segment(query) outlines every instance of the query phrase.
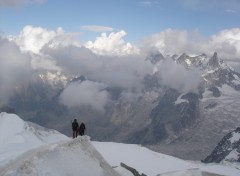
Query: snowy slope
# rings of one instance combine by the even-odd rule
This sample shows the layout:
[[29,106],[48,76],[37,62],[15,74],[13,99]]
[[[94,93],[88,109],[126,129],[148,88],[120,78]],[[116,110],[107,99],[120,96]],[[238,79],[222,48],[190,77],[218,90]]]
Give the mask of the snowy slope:
[[16,115],[14,114],[0,113],[0,166],[0,170],[2,165],[7,164],[13,158],[14,158],[24,152],[37,147],[43,145],[47,143],[54,142],[62,140],[66,140],[68,137],[54,130],[50,130],[39,126],[35,124],[25,122]]
[[30,150],[17,158],[14,162],[3,170],[0,175],[4,176],[8,176],[19,175],[19,176],[26,175],[32,176],[36,175],[41,176],[73,176],[77,175],[90,176],[119,176],[106,162],[102,157],[95,149],[91,144],[88,137],[80,137],[74,140],[70,139],[56,143],[47,145]]
[[[19,117],[13,114],[1,113],[0,117],[0,176],[25,176],[27,175],[32,176],[36,175],[41,176],[64,176],[69,175],[73,176],[78,174],[89,176],[119,176],[108,164],[92,145],[88,137],[80,137],[73,140],[53,130],[46,129],[33,124],[29,124],[20,119]],[[9,127],[10,123],[13,130],[9,131]]]
[[[148,176],[155,176],[159,175],[170,176],[215,176],[219,175],[224,176],[222,175],[231,176],[236,176],[240,175],[240,165],[238,166],[230,166],[219,164],[205,164],[198,162],[194,162],[186,161],[173,157],[163,154],[152,151],[144,147],[138,145],[130,144],[126,144],[107,142],[93,142],[93,144],[96,148],[103,156],[109,164],[113,166],[121,175],[128,176],[133,176],[130,172],[127,173],[120,165],[121,162],[131,167],[136,169],[140,174],[145,174]],[[234,167],[238,167],[238,169]]]
[[[181,160],[170,156],[154,152],[144,147],[138,145],[104,142],[91,142],[88,136],[79,137],[76,139],[69,138],[53,130],[46,129],[36,125],[25,122],[16,115],[12,114],[0,113],[0,176],[77,176],[81,175],[86,176],[132,176],[132,173],[120,165],[123,163],[135,169],[141,174],[143,173],[149,176],[163,175],[168,176],[194,175],[199,176],[218,175],[235,176],[240,175],[240,170],[236,168],[240,166],[226,166],[219,164],[205,164]],[[9,124],[11,124],[13,130],[9,131]]]

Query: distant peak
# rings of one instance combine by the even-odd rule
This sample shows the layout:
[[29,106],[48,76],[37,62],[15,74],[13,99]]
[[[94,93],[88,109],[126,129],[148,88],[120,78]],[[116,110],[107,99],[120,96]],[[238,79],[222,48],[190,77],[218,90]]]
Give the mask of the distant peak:
[[213,57],[217,58],[217,52],[214,52],[214,53]]
[[218,68],[220,65],[217,53],[218,52],[214,52],[213,56],[211,57],[208,63],[209,66],[213,68]]
[[163,54],[158,51],[152,53],[145,59],[148,60],[153,64],[155,64],[161,61],[161,60],[165,60],[164,56],[162,55]]

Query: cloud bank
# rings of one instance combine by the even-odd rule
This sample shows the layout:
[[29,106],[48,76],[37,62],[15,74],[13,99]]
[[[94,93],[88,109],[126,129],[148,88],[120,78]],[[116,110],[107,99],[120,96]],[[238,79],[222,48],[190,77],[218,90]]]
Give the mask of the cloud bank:
[[181,65],[177,64],[172,60],[166,60],[166,61],[159,65],[158,68],[158,74],[160,78],[161,83],[166,86],[177,90],[181,92],[182,93],[192,92],[196,92],[197,94],[198,87],[201,80],[201,72],[198,70],[187,70]]
[[9,99],[13,94],[15,89],[19,87],[28,83],[31,71],[30,57],[26,54],[22,54],[19,48],[15,43],[11,42],[4,38],[0,37],[0,54],[1,52],[0,59],[0,90],[0,105],[7,103]]
[[109,93],[105,90],[107,86],[101,83],[88,81],[84,81],[80,83],[73,83],[66,87],[62,93],[60,98],[61,98],[62,103],[71,108],[71,107],[88,106],[93,107],[97,110],[102,112],[104,111],[104,107],[110,100]]
[[233,28],[229,29],[223,30],[214,35],[210,36],[209,38],[205,38],[197,31],[190,32],[183,30],[179,30],[167,29],[159,33],[146,38],[143,41],[142,50],[147,50],[156,49],[165,55],[170,55],[177,54],[179,55],[183,53],[196,54],[200,54],[204,53],[210,56],[214,51],[218,52],[219,56],[225,60],[233,60],[240,61],[240,28]]
[[[32,70],[41,69],[59,71],[73,76],[82,75],[91,80],[80,84],[70,84],[64,91],[61,97],[63,103],[69,106],[90,106],[98,110],[102,111],[104,107],[110,100],[106,87],[120,88],[123,92],[122,96],[130,99],[139,96],[144,87],[143,82],[146,75],[154,74],[155,68],[148,60],[146,62],[146,56],[149,52],[157,50],[166,56],[185,53],[190,54],[200,54],[204,53],[211,56],[215,50],[221,58],[227,61],[232,61],[239,66],[240,52],[240,28],[235,28],[223,30],[207,38],[202,37],[198,31],[191,32],[182,30],[167,29],[144,39],[139,48],[123,39],[128,34],[124,31],[107,33],[103,33],[93,41],[80,45],[77,33],[66,33],[61,27],[54,31],[39,27],[25,26],[18,36],[5,38],[1,37],[0,44],[0,51],[5,54],[0,56],[0,79],[1,83],[0,90],[0,99],[5,101],[13,95],[14,89],[22,83],[27,82],[28,78]],[[177,65],[171,61],[161,63],[157,68],[159,75],[162,84],[179,90],[183,92],[195,90],[200,80],[200,72],[188,72],[181,66]],[[90,100],[95,97],[95,101]]]

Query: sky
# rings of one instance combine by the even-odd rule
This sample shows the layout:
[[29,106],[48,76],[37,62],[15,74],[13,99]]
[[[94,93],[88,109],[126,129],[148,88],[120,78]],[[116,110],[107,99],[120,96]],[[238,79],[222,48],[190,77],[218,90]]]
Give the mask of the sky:
[[197,31],[206,38],[224,29],[238,28],[240,16],[240,1],[236,0],[149,0],[123,0],[119,1],[113,0],[39,0],[0,0],[1,12],[1,18],[0,29],[3,34],[17,35],[22,30],[24,26],[29,25],[46,28],[49,30],[55,30],[61,26],[65,32],[74,32],[79,33],[79,38],[81,42],[85,42],[89,40],[93,40],[102,32],[116,32],[122,30],[127,32],[126,40],[133,43],[138,44],[143,38],[165,30],[169,28],[178,30]]
[[[153,52],[160,52],[165,56],[180,55],[184,53],[191,55],[199,55],[204,53],[210,58],[216,51],[219,57],[231,65],[231,66],[240,72],[240,0],[235,0],[0,0],[0,53],[5,53],[0,55],[0,102],[7,102],[20,83],[27,84],[31,79],[32,71],[40,69],[67,73],[73,75],[84,75],[90,80],[84,83],[69,86],[62,95],[62,101],[69,106],[89,104],[101,111],[110,99],[105,87],[117,87],[126,91],[121,95],[128,97],[135,97],[144,89],[143,80],[146,75],[153,74],[156,69],[150,62],[146,62],[146,56]],[[164,83],[181,91],[192,91],[197,86],[200,79],[200,73],[190,73],[170,61],[157,68]],[[75,92],[84,92],[76,97]]]

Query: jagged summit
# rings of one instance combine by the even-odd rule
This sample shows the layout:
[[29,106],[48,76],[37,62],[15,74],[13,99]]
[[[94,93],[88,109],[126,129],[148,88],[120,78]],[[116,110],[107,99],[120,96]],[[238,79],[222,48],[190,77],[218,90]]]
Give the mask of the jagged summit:
[[208,66],[206,71],[204,72],[203,76],[206,83],[207,87],[220,87],[225,84],[237,90],[240,90],[240,74],[235,71],[221,59],[219,59],[217,53],[215,52],[213,56],[209,59],[207,66]]
[[220,60],[218,59],[217,52],[214,52],[214,54],[210,59],[208,63],[208,66],[213,69],[218,68],[220,65]]
[[155,51],[157,52],[154,52],[148,55],[146,59],[147,60],[149,60],[153,65],[154,63],[154,65],[163,60],[165,60],[165,58],[159,51]]

